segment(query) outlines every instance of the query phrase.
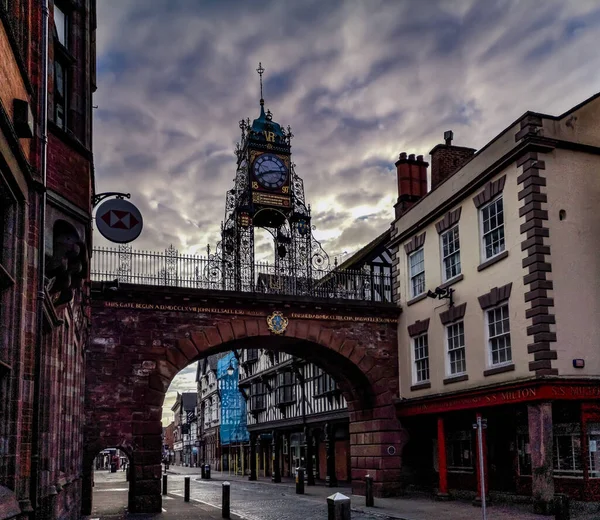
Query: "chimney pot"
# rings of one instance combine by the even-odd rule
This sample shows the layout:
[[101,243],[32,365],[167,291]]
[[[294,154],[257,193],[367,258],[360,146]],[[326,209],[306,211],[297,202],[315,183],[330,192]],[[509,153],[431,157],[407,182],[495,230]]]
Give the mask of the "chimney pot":
[[415,154],[410,154],[409,156],[409,160],[414,161],[415,159]]
[[408,157],[407,156],[406,152],[401,152],[403,153],[400,153],[399,158],[400,160],[404,160]]
[[423,155],[418,155],[420,156],[417,156],[416,160],[419,162],[423,162]]
[[403,152],[396,163],[398,183],[398,200],[395,206],[395,210],[396,218],[400,218],[405,213],[419,200],[427,194],[427,171],[428,163],[423,161],[423,157],[421,154],[415,161],[415,154],[410,154],[407,161],[407,154]]

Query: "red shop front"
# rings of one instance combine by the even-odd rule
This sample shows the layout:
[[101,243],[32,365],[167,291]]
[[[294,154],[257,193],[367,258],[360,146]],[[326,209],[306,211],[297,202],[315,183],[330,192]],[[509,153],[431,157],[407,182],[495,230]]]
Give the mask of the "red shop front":
[[486,495],[497,493],[532,496],[536,512],[548,512],[555,493],[565,493],[577,500],[600,501],[600,387],[597,380],[536,379],[513,383],[412,399],[401,399],[396,402],[397,415],[409,432],[410,440],[403,451],[403,464],[411,483],[417,487],[435,489],[440,498],[470,493],[480,500],[481,493],[476,432],[473,427],[480,415],[488,424],[483,433],[483,458]]

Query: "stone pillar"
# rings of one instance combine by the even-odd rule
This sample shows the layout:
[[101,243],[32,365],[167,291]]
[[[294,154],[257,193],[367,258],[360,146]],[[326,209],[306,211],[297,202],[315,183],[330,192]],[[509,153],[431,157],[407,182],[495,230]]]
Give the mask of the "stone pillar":
[[305,426],[304,432],[306,443],[306,454],[307,458],[306,469],[307,485],[310,486],[315,485],[313,466],[313,438],[311,429]]
[[446,444],[444,422],[444,418],[440,415],[437,420],[437,440],[438,460],[439,482],[439,487],[437,495],[437,498],[442,500],[449,498],[448,490],[447,469]]
[[279,436],[277,431],[273,431],[272,436],[272,457],[273,465],[272,478],[272,482],[277,483],[281,483],[280,466],[279,447],[278,438]]
[[253,481],[257,480],[257,474],[256,453],[256,449],[257,435],[253,433],[250,436],[250,472],[249,481]]
[[335,468],[335,442],[333,428],[329,423],[325,425],[326,464],[327,469],[326,482],[326,487],[337,487],[337,480]]
[[[475,470],[477,478],[477,496],[475,500],[475,505],[481,505],[482,500],[480,470],[478,436],[477,429],[473,430],[475,434],[474,439],[476,458],[476,465]],[[482,427],[482,447],[483,455],[484,477],[486,499],[489,495],[488,473],[487,438],[486,429]],[[476,423],[478,418],[481,417],[481,413],[476,413]]]
[[534,512],[538,514],[552,514],[552,507],[554,495],[553,462],[553,435],[552,404],[549,402],[528,404],[528,423],[532,468],[532,496],[534,507]]

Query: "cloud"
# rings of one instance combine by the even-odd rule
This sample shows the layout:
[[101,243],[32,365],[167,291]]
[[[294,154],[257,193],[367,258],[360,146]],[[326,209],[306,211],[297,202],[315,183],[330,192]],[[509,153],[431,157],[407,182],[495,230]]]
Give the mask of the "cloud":
[[[258,61],[265,67],[264,95],[276,121],[293,129],[292,153],[298,174],[303,178],[307,202],[311,203],[315,233],[330,255],[350,254],[385,230],[392,220],[397,187],[394,163],[401,151],[425,155],[441,141],[444,130],[454,130],[455,144],[480,148],[527,110],[558,115],[595,93],[600,83],[600,56],[596,50],[600,35],[600,7],[596,1],[436,0],[422,2],[394,0],[320,1],[267,0],[263,2],[171,0],[104,0],[98,3],[98,90],[94,95],[95,113],[94,145],[97,191],[127,191],[144,215],[144,231],[133,248],[163,251],[171,244],[182,253],[203,254],[219,240],[226,191],[232,188],[236,165],[233,151],[239,138],[238,120],[259,116]],[[262,258],[273,253],[264,234],[257,234],[257,255]],[[173,381],[173,389],[190,389],[190,371],[185,371]],[[108,244],[97,235],[95,245]]]
[[197,367],[197,362],[196,362],[181,370],[173,379],[167,391],[163,407],[163,411],[162,422],[163,426],[167,426],[173,419],[173,413],[171,409],[175,402],[176,401],[177,393],[190,392],[197,392],[197,385],[195,380]]

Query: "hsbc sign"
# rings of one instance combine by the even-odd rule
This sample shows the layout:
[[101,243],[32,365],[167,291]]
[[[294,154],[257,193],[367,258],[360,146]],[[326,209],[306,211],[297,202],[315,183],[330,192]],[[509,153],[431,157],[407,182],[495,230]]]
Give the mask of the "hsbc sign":
[[124,199],[110,199],[101,204],[96,213],[96,226],[98,230],[104,237],[113,242],[120,243],[127,243],[133,241],[140,235],[143,225],[143,221],[142,216],[136,206]]

